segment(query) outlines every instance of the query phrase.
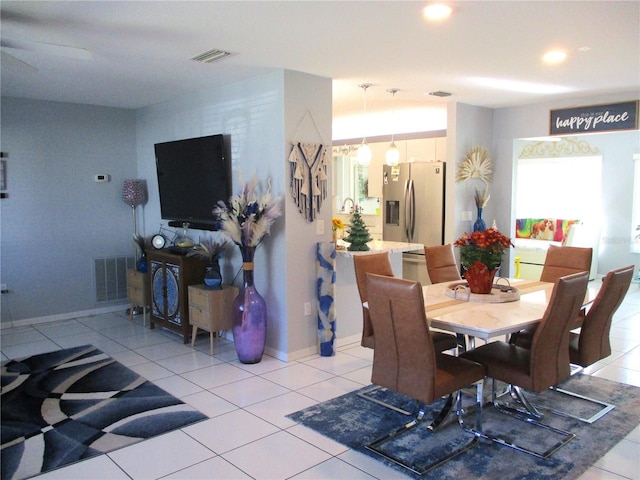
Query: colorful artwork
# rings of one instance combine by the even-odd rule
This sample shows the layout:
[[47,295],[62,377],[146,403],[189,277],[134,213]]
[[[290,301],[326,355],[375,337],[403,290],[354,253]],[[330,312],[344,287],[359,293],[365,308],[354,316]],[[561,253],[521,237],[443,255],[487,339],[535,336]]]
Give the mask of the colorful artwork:
[[570,226],[579,220],[548,219],[540,218],[524,218],[516,220],[516,238],[534,239],[548,241],[564,242]]

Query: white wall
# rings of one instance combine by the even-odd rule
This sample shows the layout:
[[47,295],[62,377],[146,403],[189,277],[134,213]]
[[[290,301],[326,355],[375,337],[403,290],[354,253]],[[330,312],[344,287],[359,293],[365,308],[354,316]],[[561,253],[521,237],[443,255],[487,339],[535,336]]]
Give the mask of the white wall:
[[[35,321],[55,318],[70,313],[117,306],[123,302],[96,302],[94,290],[93,259],[99,257],[133,255],[131,208],[121,200],[123,179],[136,177],[135,153],[135,114],[132,110],[2,97],[2,151],[7,153],[8,198],[0,200],[1,218],[1,282],[6,283],[10,293],[1,295],[2,324],[29,319]],[[109,174],[112,180],[107,183],[94,183],[94,174]]]
[[[155,143],[219,133],[230,135],[233,174],[234,196],[239,190],[238,173],[242,170],[245,181],[253,174],[263,181],[271,177],[273,194],[283,195],[285,215],[276,220],[270,236],[256,252],[255,286],[267,302],[268,316],[267,351],[283,359],[316,352],[315,315],[303,317],[303,302],[311,302],[315,312],[315,246],[318,239],[330,240],[331,191],[322,214],[326,227],[323,237],[316,236],[316,224],[306,224],[293,204],[289,190],[289,163],[287,159],[293,135],[297,141],[320,142],[320,136],[330,143],[331,99],[331,80],[290,71],[280,71],[222,87],[200,92],[137,111],[137,155],[139,176],[148,180],[150,198],[144,214],[144,231],[148,236],[158,231],[161,221],[153,147]],[[240,268],[241,262],[239,251],[235,247],[232,258],[223,263],[223,281],[230,283]],[[306,110],[311,112],[320,133],[308,119],[301,124]],[[206,233],[193,230],[192,237]],[[238,275],[235,285],[240,285],[242,276]]]

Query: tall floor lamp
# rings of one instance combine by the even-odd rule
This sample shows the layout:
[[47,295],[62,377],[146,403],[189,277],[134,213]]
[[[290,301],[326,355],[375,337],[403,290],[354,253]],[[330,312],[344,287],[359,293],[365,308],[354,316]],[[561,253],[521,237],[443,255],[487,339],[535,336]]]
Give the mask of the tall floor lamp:
[[[137,217],[136,206],[147,204],[148,197],[146,183],[146,181],[141,179],[125,179],[122,192],[122,198],[125,203],[131,207],[133,220],[133,236],[137,235]],[[144,312],[144,306],[134,306],[132,311],[128,309],[127,312],[128,315],[132,313],[137,315]],[[136,265],[137,267],[138,253],[136,247],[135,252]]]
[[122,197],[123,201],[132,208],[133,224],[133,235],[137,234],[137,219],[136,208],[137,206],[146,204],[148,199],[146,181],[141,179],[126,179],[123,186]]

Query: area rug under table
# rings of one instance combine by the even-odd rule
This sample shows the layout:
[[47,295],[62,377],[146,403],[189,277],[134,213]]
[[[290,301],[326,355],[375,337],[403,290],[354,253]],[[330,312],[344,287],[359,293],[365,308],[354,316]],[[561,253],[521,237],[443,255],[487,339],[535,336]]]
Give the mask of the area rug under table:
[[20,479],[51,470],[123,447],[166,432],[203,420],[206,416],[161,389],[91,345],[87,345],[33,356],[19,360],[12,360],[2,365],[1,416],[1,479]]
[[[576,437],[545,460],[483,439],[474,447],[421,477],[366,449],[365,445],[406,424],[411,418],[359,397],[355,391],[288,415],[293,420],[355,450],[370,456],[410,477],[425,479],[457,480],[462,478],[509,479],[574,479],[578,477],[636,427],[640,422],[640,388],[585,375],[576,375],[561,385],[565,389],[613,403],[616,408],[592,424],[550,414],[544,414],[543,422],[575,433]],[[386,451],[407,461],[414,461],[418,466],[427,465],[447,451],[471,440],[473,436],[461,429],[457,422],[451,421],[435,433],[425,428],[444,403],[440,399],[427,407],[426,421],[406,434],[385,444]],[[544,451],[558,442],[562,437],[549,430],[538,428],[497,411],[492,405],[487,404],[483,409],[483,431],[535,450]],[[528,397],[535,402],[583,416],[592,416],[594,406],[554,392],[548,391]],[[379,391],[380,399],[409,410],[413,408],[414,402],[407,397],[388,391]],[[464,397],[468,412],[465,418],[467,425],[473,426],[473,391]]]

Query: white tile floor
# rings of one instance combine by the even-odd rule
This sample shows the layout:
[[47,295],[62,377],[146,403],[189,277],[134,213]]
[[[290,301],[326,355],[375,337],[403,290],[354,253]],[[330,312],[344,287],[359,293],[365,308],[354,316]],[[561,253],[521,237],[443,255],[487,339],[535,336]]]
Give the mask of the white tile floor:
[[[286,363],[267,356],[257,365],[244,365],[238,362],[231,343],[218,340],[213,357],[209,355],[209,343],[206,335],[198,339],[195,350],[181,342],[179,337],[167,331],[142,327],[140,317],[131,322],[124,312],[1,330],[2,361],[82,344],[93,344],[124,364],[209,416],[209,420],[37,477],[68,479],[298,479],[380,479],[407,478],[401,474],[366,456],[353,451],[285,418],[286,414],[343,394],[370,383],[372,351],[353,344],[341,348],[335,357],[312,357]],[[611,335],[614,352],[610,357],[586,370],[589,374],[640,387],[640,289],[634,284],[615,317]],[[640,479],[640,427],[638,427],[584,474],[580,480],[609,479]]]

